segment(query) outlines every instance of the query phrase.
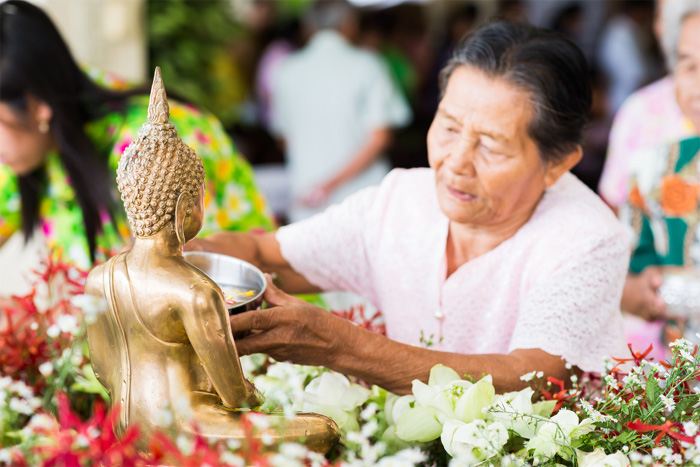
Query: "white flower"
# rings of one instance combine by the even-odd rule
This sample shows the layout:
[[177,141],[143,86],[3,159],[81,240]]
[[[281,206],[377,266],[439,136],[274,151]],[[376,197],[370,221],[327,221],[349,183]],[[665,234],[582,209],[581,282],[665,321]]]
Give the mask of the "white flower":
[[188,420],[192,419],[194,416],[190,403],[189,399],[185,396],[181,396],[175,400],[174,409],[175,413],[179,415],[182,419]]
[[534,393],[533,389],[528,387],[518,392],[513,392],[502,395],[495,396],[493,404],[489,409],[489,414],[491,418],[501,423],[509,429],[514,431],[524,438],[529,439],[535,435],[538,424],[545,418],[535,414],[535,410],[531,401]]
[[269,417],[265,415],[253,412],[247,414],[247,418],[257,430],[262,431],[266,430],[271,427],[271,422]]
[[42,363],[39,367],[39,371],[44,377],[48,377],[49,376],[53,373],[54,369],[54,367],[52,363],[47,361],[47,362]]
[[310,382],[304,390],[303,410],[322,414],[332,418],[338,425],[341,432],[354,431],[359,430],[356,409],[366,401],[370,395],[370,391],[362,386],[352,383],[345,376],[335,372],[327,372]]
[[398,452],[392,456],[382,458],[376,465],[379,467],[411,467],[417,465],[426,460],[426,455],[417,448],[413,448],[409,449],[405,449]]
[[65,314],[59,316],[56,321],[56,325],[57,324],[61,332],[69,334],[73,336],[78,335],[79,329],[79,325],[77,320],[74,316]]
[[227,447],[232,451],[236,451],[240,448],[242,444],[240,440],[235,439],[231,439],[226,442]]
[[24,382],[20,381],[15,381],[10,384],[9,389],[17,394],[21,397],[27,399],[34,397],[34,393],[31,387],[27,386]]
[[508,431],[501,423],[495,422],[488,425],[482,420],[475,420],[469,423],[465,423],[454,419],[446,420],[441,437],[441,441],[448,454],[471,463],[477,463],[490,458],[499,452],[508,440]]
[[154,419],[155,423],[159,426],[164,427],[170,426],[174,421],[174,417],[172,411],[167,408],[162,408],[156,412]]
[[0,448],[0,464],[5,464],[10,465],[12,461],[12,452],[11,450],[6,448],[2,448],[1,450]]
[[562,448],[570,446],[571,442],[586,433],[593,431],[595,427],[590,419],[586,419],[580,422],[577,415],[571,411],[566,409],[562,409],[548,421],[541,424],[536,436],[529,441],[527,445],[528,449],[534,449],[537,456],[541,456],[552,457],[558,453],[562,454]]
[[367,437],[371,437],[372,436],[377,432],[379,428],[378,424],[376,420],[370,420],[362,426],[361,432]]
[[32,406],[30,404],[27,400],[19,398],[12,398],[9,405],[10,409],[18,413],[21,413],[27,415],[31,415],[33,412]]
[[692,363],[693,361],[694,363],[695,358],[690,352],[684,349],[681,349],[680,352],[681,356],[685,358],[688,361]]
[[630,460],[622,453],[618,451],[612,454],[606,455],[602,448],[598,448],[590,453],[576,450],[579,467],[626,467],[630,465]]
[[103,298],[92,295],[82,294],[84,295],[77,295],[71,298],[71,304],[76,307],[82,310],[87,324],[94,324],[96,321],[99,314],[107,311],[108,309],[107,303]]
[[309,452],[307,448],[302,444],[286,442],[280,445],[279,450],[280,453],[288,457],[296,459],[303,459]]
[[653,448],[651,453],[653,457],[658,459],[672,455],[673,453],[671,449],[665,446],[658,446]]
[[194,451],[195,441],[188,436],[181,434],[176,439],[176,444],[181,453],[187,456],[192,454]]
[[49,337],[54,338],[58,337],[60,333],[60,329],[57,325],[53,324],[54,325],[49,326],[46,332]]
[[246,463],[244,458],[240,456],[234,454],[228,451],[224,451],[220,456],[220,461],[229,466],[234,467],[245,467]]
[[689,421],[683,423],[683,429],[685,433],[689,436],[694,436],[697,434],[698,430],[698,423]]
[[660,396],[659,394],[659,398],[663,403],[665,407],[665,408],[668,412],[672,412],[675,407],[675,401],[671,398],[665,395],[661,394]]
[[531,381],[535,376],[536,375],[536,371],[532,371],[521,376],[520,377],[521,380],[527,382]]
[[669,347],[671,348],[675,348],[677,347],[681,349],[691,349],[694,345],[689,341],[683,338],[681,338],[669,343]]
[[41,430],[50,430],[58,426],[57,420],[53,417],[49,415],[45,414],[34,414],[31,418],[28,425],[32,431]]
[[484,419],[486,415],[482,410],[491,405],[495,392],[490,374],[486,376],[477,382],[473,383],[461,379],[455,371],[443,365],[435,365],[431,370],[430,377],[427,385],[419,380],[413,380],[413,393],[415,397],[414,407],[401,415],[396,422],[396,435],[401,439],[408,442],[417,441],[424,442],[436,439],[440,436],[443,424],[450,419],[456,419],[468,423],[476,419]]
[[364,420],[368,420],[374,416],[377,412],[377,406],[375,403],[371,403],[366,406],[360,414],[360,417]]

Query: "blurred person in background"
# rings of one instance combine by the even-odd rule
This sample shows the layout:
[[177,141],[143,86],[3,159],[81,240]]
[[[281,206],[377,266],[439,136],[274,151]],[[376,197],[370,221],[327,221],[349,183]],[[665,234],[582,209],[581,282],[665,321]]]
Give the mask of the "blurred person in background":
[[628,96],[655,76],[654,64],[650,57],[653,38],[651,31],[653,15],[652,3],[634,0],[624,0],[615,4],[620,10],[610,19],[602,33],[598,53],[598,66],[608,79],[608,93],[607,102],[609,114],[614,114]]
[[[99,86],[78,66],[55,26],[42,10],[26,2],[17,0],[0,3],[0,246],[0,295],[25,293],[30,285],[29,271],[50,253],[83,269],[107,258],[131,241],[126,218],[116,192],[115,173],[118,160],[146,119],[149,97],[147,88],[118,92]],[[192,146],[204,161],[207,197],[205,230],[270,229],[273,225],[266,204],[254,185],[251,168],[238,154],[216,118],[189,105],[170,100],[170,119],[184,142]]]
[[327,0],[312,4],[305,17],[306,25],[314,33],[306,47],[294,54],[280,66],[271,94],[272,129],[284,141],[293,200],[289,215],[291,221],[299,220],[318,212],[361,188],[379,183],[389,170],[389,163],[381,157],[391,139],[392,128],[405,125],[410,119],[412,113],[381,59],[371,52],[357,48],[350,43],[358,28],[356,13],[346,2]]
[[[700,138],[697,133],[700,128],[700,0],[667,0],[663,12],[663,43],[672,77],[677,104],[684,118],[677,117],[673,120],[680,128],[669,128],[670,133],[679,135],[676,141],[650,145],[640,148],[627,155],[630,166],[631,178],[629,195],[620,210],[620,217],[634,233],[635,244],[622,300],[622,309],[656,324],[632,331],[639,333],[638,339],[647,339],[639,346],[646,347],[650,340],[661,348],[659,331],[665,320],[673,317],[666,313],[665,304],[658,292],[663,282],[663,272],[667,267],[700,268],[700,212],[699,205],[700,183]],[[663,333],[671,339],[678,337],[682,330],[671,326]],[[694,136],[684,138],[686,121],[692,126]],[[646,126],[641,126],[638,137],[649,137],[644,133]]]
[[[617,210],[627,199],[630,187],[630,165],[638,149],[646,147],[672,143],[694,135],[696,131],[690,120],[682,111],[676,98],[676,84],[672,69],[671,73],[637,91],[627,98],[615,115],[610,133],[608,150],[605,164],[598,189],[599,193],[609,205]],[[664,41],[662,13],[665,2],[676,3],[680,0],[657,0],[654,21],[654,34],[659,42]]]

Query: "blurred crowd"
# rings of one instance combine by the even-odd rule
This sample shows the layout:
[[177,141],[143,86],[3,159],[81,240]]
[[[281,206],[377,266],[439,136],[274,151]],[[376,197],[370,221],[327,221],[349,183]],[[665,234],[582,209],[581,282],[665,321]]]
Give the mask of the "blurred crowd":
[[[584,160],[574,169],[575,175],[596,191],[604,163],[612,120],[625,98],[637,89],[663,76],[666,70],[659,43],[660,28],[659,1],[625,1],[591,2],[571,0],[550,1],[502,0],[498,2],[454,1],[446,2],[403,2],[384,8],[382,4],[355,8],[346,3],[346,14],[356,18],[356,24],[343,32],[344,39],[353,46],[375,55],[380,59],[410,109],[411,118],[400,119],[388,126],[392,133],[380,155],[393,167],[427,166],[427,156],[423,140],[439,102],[439,72],[449,59],[454,46],[476,26],[496,18],[530,23],[555,30],[565,35],[581,47],[589,61],[590,77],[594,91],[594,102],[584,144]],[[230,82],[232,87],[240,90],[231,105],[238,108],[235,120],[225,123],[240,150],[256,168],[257,173],[278,217],[285,223],[301,191],[281,168],[289,157],[283,134],[273,124],[274,80],[286,78],[279,76],[280,65],[287,58],[301,53],[312,42],[315,31],[309,20],[313,2],[297,2],[294,9],[282,2],[254,0],[232,14],[243,30],[227,48],[228,58],[236,63]],[[308,162],[296,171],[312,170],[313,162]],[[338,94],[345,92],[338,82],[334,85]],[[327,25],[327,29],[340,29],[340,23]]]

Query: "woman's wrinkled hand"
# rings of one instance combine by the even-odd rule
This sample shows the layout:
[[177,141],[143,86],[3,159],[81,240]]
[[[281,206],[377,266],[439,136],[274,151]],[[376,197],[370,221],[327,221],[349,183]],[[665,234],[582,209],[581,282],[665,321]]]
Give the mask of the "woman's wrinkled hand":
[[270,308],[242,313],[231,317],[230,322],[234,333],[252,331],[250,335],[236,341],[236,345],[239,355],[258,353],[266,353],[276,360],[309,365],[319,365],[333,367],[334,358],[341,352],[346,352],[353,332],[358,330],[352,324],[324,310],[283,292],[274,285],[269,275],[266,274],[267,288],[264,297]]
[[646,268],[638,275],[629,275],[624,285],[622,300],[622,309],[643,319],[650,321],[670,318],[666,313],[666,307],[665,303],[658,292],[663,282],[663,276],[660,268],[651,266]]

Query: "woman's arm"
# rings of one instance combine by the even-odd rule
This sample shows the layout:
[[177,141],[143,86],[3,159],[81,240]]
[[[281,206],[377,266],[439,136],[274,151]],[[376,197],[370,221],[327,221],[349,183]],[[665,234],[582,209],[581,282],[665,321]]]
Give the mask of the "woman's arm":
[[205,251],[228,255],[244,260],[256,266],[264,272],[278,274],[280,286],[288,293],[311,293],[320,292],[319,288],[312,284],[303,276],[295,271],[281,253],[281,248],[274,232],[262,234],[253,234],[237,232],[218,232],[207,237],[194,239],[185,245],[185,251]]
[[562,359],[538,349],[516,350],[506,355],[467,355],[430,350],[399,343],[356,326],[325,311],[285,294],[270,284],[265,296],[267,301],[275,306],[271,309],[244,313],[231,317],[233,331],[256,330],[262,331],[237,341],[237,346],[241,354],[264,352],[279,360],[290,360],[296,363],[325,366],[345,374],[352,375],[400,394],[410,393],[413,379],[427,381],[431,367],[440,363],[455,369],[460,375],[469,375],[477,379],[484,374],[492,374],[497,392],[506,392],[521,389],[526,385],[519,377],[531,371],[542,371],[545,375],[567,380],[571,373]]

